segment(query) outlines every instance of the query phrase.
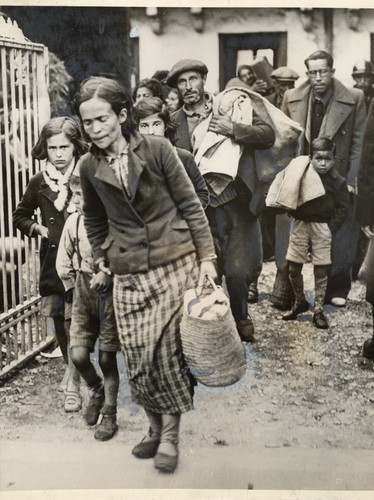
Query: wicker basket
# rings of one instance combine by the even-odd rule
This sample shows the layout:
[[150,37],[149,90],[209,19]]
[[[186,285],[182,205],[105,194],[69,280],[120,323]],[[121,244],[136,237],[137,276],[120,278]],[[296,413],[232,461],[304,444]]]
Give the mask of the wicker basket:
[[236,328],[235,320],[232,315],[228,298],[224,293],[221,287],[217,287],[211,279],[212,294],[217,298],[217,291],[222,291],[219,305],[220,315],[212,319],[204,319],[204,310],[201,317],[195,317],[191,312],[191,304],[196,304],[201,297],[207,297],[206,291],[201,288],[186,291],[183,314],[180,329],[183,353],[187,364],[193,377],[203,385],[214,387],[224,387],[234,384],[242,378],[246,371],[246,364],[245,351]]

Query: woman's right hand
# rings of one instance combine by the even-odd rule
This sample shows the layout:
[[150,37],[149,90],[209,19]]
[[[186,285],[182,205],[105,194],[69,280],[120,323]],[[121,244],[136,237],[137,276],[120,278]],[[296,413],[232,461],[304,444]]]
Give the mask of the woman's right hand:
[[34,231],[39,235],[40,235],[42,239],[48,239],[49,237],[49,233],[48,228],[42,225],[38,224],[35,229]]
[[204,282],[206,274],[207,275],[214,280],[216,280],[217,276],[216,266],[215,265],[213,261],[202,261],[200,264],[200,270],[199,274],[198,285],[201,286]]

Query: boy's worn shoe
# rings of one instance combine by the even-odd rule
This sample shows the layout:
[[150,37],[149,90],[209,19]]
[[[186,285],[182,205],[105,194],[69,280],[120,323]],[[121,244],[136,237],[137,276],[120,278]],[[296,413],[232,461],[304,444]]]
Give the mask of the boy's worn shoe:
[[104,404],[105,399],[104,390],[102,384],[91,396],[90,400],[89,400],[85,416],[86,422],[89,426],[96,425],[102,408]]
[[259,298],[257,281],[255,281],[250,283],[248,293],[248,302],[251,303],[257,303]]
[[282,319],[287,321],[288,320],[292,320],[296,319],[298,315],[309,310],[309,303],[304,299],[303,301],[298,304],[295,303],[291,310],[287,313],[282,316]]
[[313,316],[312,321],[315,326],[320,329],[328,329],[329,327],[328,322],[323,312],[324,311],[319,310],[321,311],[316,311]]
[[236,323],[238,332],[240,337],[243,342],[254,342],[255,338],[254,337],[254,326],[251,318],[248,315],[247,319],[237,321]]
[[363,351],[363,356],[369,359],[373,359],[374,361],[374,338],[370,339],[369,339],[364,342]]
[[94,435],[95,439],[101,441],[105,441],[109,440],[117,433],[118,427],[116,418],[116,414],[112,415],[108,415],[104,414],[101,422],[97,427]]

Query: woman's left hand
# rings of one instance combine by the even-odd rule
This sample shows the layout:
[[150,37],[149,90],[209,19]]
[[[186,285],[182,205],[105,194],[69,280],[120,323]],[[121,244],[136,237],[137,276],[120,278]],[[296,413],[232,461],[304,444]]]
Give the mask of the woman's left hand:
[[214,280],[217,278],[217,273],[216,268],[214,262],[209,260],[210,261],[205,261],[201,262],[200,266],[200,270],[198,284],[200,286],[203,284],[206,274]]
[[105,292],[108,291],[112,284],[112,277],[102,271],[100,271],[94,275],[90,282],[90,288],[94,290],[99,293]]

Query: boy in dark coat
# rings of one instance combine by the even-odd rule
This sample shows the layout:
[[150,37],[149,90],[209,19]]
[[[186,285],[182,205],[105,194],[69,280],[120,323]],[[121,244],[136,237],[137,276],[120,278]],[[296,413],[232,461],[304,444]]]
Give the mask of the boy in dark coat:
[[324,195],[313,199],[298,206],[291,214],[294,218],[286,258],[289,263],[289,276],[295,296],[295,301],[291,310],[281,317],[285,320],[293,320],[301,313],[309,310],[309,305],[305,298],[303,285],[302,268],[307,259],[310,248],[314,267],[315,287],[315,297],[313,323],[317,328],[328,329],[328,323],[323,311],[323,306],[325,299],[327,283],[328,267],[331,263],[331,245],[332,237],[339,229],[347,216],[349,208],[349,195],[346,180],[335,170],[335,145],[329,138],[317,138],[312,143],[311,163],[314,169],[319,175],[325,191]]

